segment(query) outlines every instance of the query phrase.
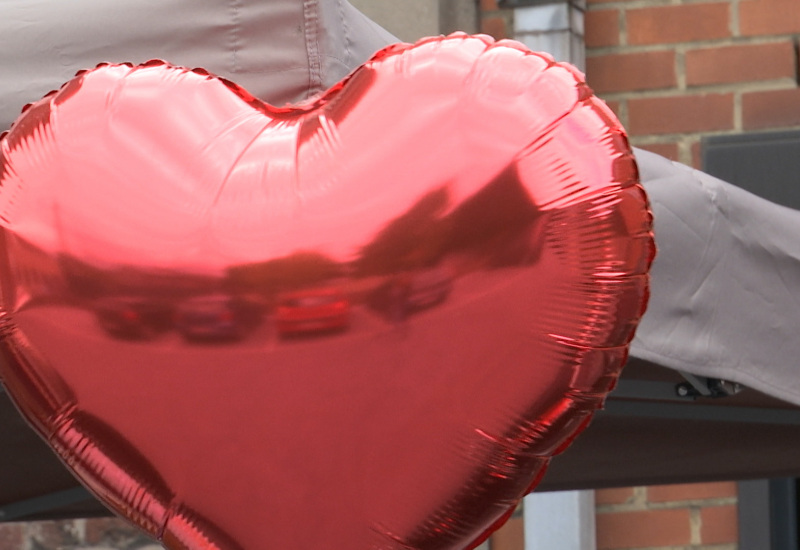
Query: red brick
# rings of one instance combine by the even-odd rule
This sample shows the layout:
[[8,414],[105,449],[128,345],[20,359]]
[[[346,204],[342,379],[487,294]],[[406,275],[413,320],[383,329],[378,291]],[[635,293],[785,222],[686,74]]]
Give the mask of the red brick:
[[492,550],[524,550],[524,520],[520,517],[515,517],[510,519],[505,525],[491,536],[491,546]]
[[633,45],[673,43],[725,38],[730,35],[729,16],[729,3],[703,3],[697,4],[675,5],[627,10],[628,42]]
[[640,148],[654,153],[674,161],[679,160],[679,151],[677,143],[658,143],[656,144],[651,144],[639,145]]
[[657,51],[626,54],[615,54],[590,57],[587,60],[587,83],[598,93],[660,89],[675,87],[677,83],[675,68],[675,54],[671,51]]
[[666,97],[631,99],[628,103],[628,130],[631,135],[640,135],[686,133],[731,129],[733,128],[733,113],[734,109],[733,94],[707,94],[703,95],[689,95]]
[[628,488],[617,488],[599,489],[595,491],[595,505],[604,505],[623,504],[634,498],[634,489],[630,487]]
[[722,498],[735,497],[737,494],[737,487],[735,482],[712,482],[710,483],[680,484],[653,486],[648,487],[647,500],[650,502],[664,502],[694,500],[701,500],[715,498]]
[[481,24],[481,32],[489,35],[498,40],[507,38],[506,26],[506,22],[503,17],[495,16],[490,17],[483,17]]
[[480,5],[482,11],[494,11],[498,9],[498,5],[497,0],[481,0]]
[[692,167],[699,170],[703,170],[702,153],[702,141],[698,139],[698,140],[691,144]]
[[24,529],[22,524],[18,523],[8,523],[4,524],[0,524],[0,548],[11,550],[24,548],[23,540],[24,538]]
[[763,80],[783,78],[795,78],[795,55],[793,43],[789,40],[776,43],[744,45],[691,50],[686,53],[686,68],[687,84],[691,86]]
[[706,507],[701,509],[701,540],[703,544],[719,544],[734,543],[738,542],[738,512],[736,506],[721,506],[717,507]]
[[739,22],[741,34],[745,36],[787,34],[800,32],[800,11],[797,0],[745,0],[739,3]]
[[588,11],[585,15],[585,43],[588,48],[596,47],[611,46],[619,44],[620,29],[619,22],[619,10],[598,10],[596,11]]
[[659,547],[660,546],[676,546],[689,544],[691,536],[689,509],[665,509],[656,510],[610,513],[601,513],[596,516],[597,544],[598,550]]
[[796,126],[800,125],[800,88],[758,92],[743,94],[742,101],[742,115],[744,128],[748,130],[757,129]]
[[87,520],[85,528],[85,536],[88,543],[96,544],[104,540],[107,536],[107,534],[118,530],[122,527],[121,521],[116,518],[93,518]]

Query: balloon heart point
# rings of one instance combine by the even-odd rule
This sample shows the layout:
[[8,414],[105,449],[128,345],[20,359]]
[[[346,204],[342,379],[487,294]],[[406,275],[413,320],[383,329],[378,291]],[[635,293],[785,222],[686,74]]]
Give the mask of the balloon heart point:
[[316,548],[431,549],[473,546],[501,522],[544,472],[547,462],[584,428],[615,382],[647,298],[648,268],[653,256],[651,218],[624,132],[607,107],[592,95],[577,71],[514,43],[461,35],[388,48],[332,89],[301,107],[271,108],[227,80],[161,63],[98,66],[29,108],[0,142],[0,223],[3,227],[1,377],[20,410],[81,480],[110,507],[174,549],[189,549]]

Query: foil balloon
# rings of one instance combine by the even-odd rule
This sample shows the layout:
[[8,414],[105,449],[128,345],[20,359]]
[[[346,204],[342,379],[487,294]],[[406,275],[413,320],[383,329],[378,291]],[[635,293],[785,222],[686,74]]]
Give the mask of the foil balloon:
[[303,104],[281,107],[266,105],[229,81],[155,60],[139,66],[106,64],[84,72],[26,110],[0,142],[0,223],[2,227],[2,380],[21,411],[82,482],[111,508],[173,549],[453,549],[475,546],[500,524],[542,475],[549,461],[581,431],[614,385],[648,294],[648,270],[654,251],[648,205],[622,128],[604,104],[594,97],[578,71],[512,42],[460,34],[386,48],[338,85]]

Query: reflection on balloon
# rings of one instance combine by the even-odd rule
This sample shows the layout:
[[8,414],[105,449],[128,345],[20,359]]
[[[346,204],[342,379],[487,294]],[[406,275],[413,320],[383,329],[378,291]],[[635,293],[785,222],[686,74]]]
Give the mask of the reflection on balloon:
[[547,464],[587,423],[614,384],[646,301],[653,247],[650,213],[623,130],[604,104],[592,96],[578,71],[512,43],[458,34],[385,49],[338,86],[302,105],[277,108],[262,103],[235,85],[207,74],[154,61],[140,66],[106,64],[82,74],[26,110],[0,143],[0,223],[2,227],[2,379],[19,408],[84,483],[116,511],[175,549],[286,548],[454,549],[474,546],[505,518],[542,475]]

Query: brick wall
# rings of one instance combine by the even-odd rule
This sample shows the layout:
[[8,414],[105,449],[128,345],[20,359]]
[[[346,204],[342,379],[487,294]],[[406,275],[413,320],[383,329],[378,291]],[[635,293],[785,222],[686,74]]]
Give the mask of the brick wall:
[[628,130],[634,144],[699,168],[701,140],[703,136],[800,127],[800,89],[798,85],[797,41],[800,37],[800,12],[796,0],[590,0],[586,15],[587,79],[598,95],[607,100]]
[[[696,167],[700,165],[700,143],[704,136],[800,127],[800,89],[798,85],[798,42],[800,38],[800,9],[795,0],[589,0],[586,15],[587,81],[597,94],[609,103],[628,130],[633,144]],[[480,0],[483,11],[482,31],[497,38],[511,37],[513,10],[499,8],[497,0]]]
[[[736,550],[738,545],[737,486],[735,482],[716,482],[708,483],[603,489],[595,491],[596,507],[596,518],[597,550]],[[490,550],[524,550],[524,530],[521,517],[517,516],[492,536]]]
[[480,0],[481,16],[481,32],[491,36],[498,40],[508,38],[512,38],[513,30],[513,10],[507,9],[500,9],[498,5],[498,0]]
[[736,486],[733,482],[659,486],[596,490],[597,514],[596,518],[597,540],[597,550],[647,549],[682,550],[733,550],[737,548],[738,532],[737,527]]
[[489,542],[489,550],[524,550],[524,519],[520,513],[516,513],[509,521],[491,536]]

